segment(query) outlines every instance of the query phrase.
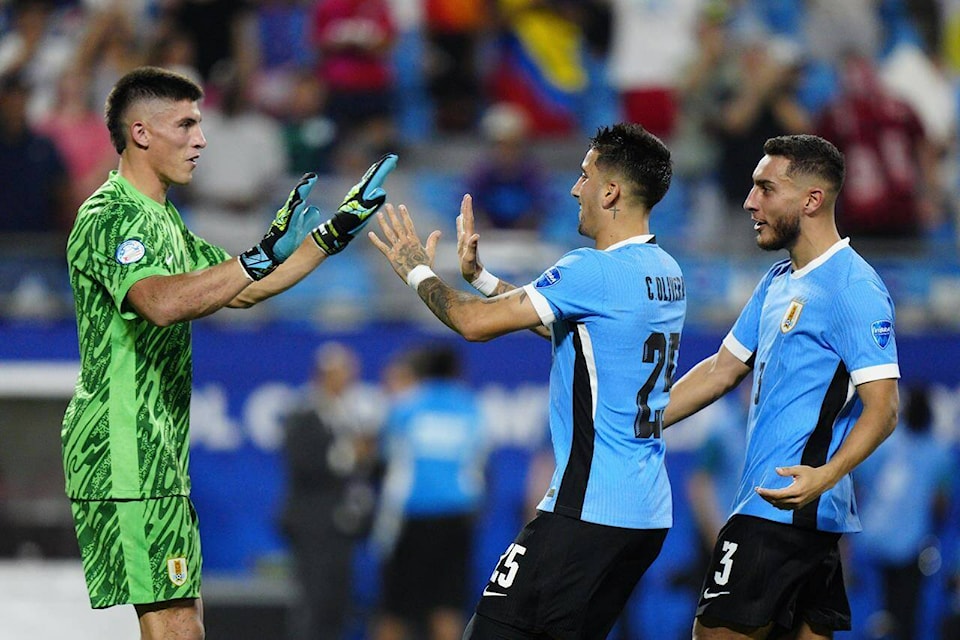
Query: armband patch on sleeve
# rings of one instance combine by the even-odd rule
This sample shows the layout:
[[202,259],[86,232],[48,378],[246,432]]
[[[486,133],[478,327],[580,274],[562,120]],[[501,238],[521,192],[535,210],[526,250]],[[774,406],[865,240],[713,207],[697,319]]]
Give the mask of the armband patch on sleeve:
[[558,268],[552,267],[542,274],[535,283],[535,288],[543,288],[551,286],[559,282],[561,278],[561,274]]
[[873,322],[871,326],[872,335],[876,343],[881,349],[885,349],[889,342],[892,335],[893,329],[892,322],[885,320]]
[[138,239],[127,239],[119,244],[115,251],[115,258],[118,263],[123,265],[127,265],[135,263],[139,261],[145,256],[146,252],[144,244]]

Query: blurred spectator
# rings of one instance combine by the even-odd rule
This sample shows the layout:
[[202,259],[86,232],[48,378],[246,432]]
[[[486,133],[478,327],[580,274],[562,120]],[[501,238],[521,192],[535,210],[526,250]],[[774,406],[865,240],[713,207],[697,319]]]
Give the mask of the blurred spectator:
[[323,114],[328,92],[312,72],[303,70],[294,74],[290,80],[291,84],[281,114],[281,119],[286,147],[289,171],[296,174],[312,171],[322,175],[333,172],[333,157],[337,131],[335,123]]
[[69,69],[60,79],[57,103],[52,112],[37,124],[37,132],[49,138],[55,145],[64,162],[69,180],[69,211],[76,211],[82,202],[106,180],[109,172],[117,166],[117,155],[104,124],[102,111],[93,100],[89,75],[75,69]]
[[253,103],[260,109],[275,115],[281,115],[284,110],[286,97],[293,91],[301,70],[312,68],[315,63],[315,53],[310,43],[309,30],[309,8],[304,0],[259,0],[254,9],[255,35],[252,39],[255,49],[253,54],[255,77],[251,85]]
[[[440,346],[412,350],[404,359],[416,379],[414,386],[399,395],[384,425],[381,440],[386,469],[374,536],[385,554],[382,576],[380,615],[374,636],[375,640],[401,640],[406,637],[436,640],[456,640],[462,636],[473,540],[474,516],[483,495],[483,424],[476,396],[459,381],[459,361],[453,348]],[[395,383],[399,371],[393,371]]]
[[854,54],[845,59],[841,75],[841,94],[827,108],[817,125],[817,133],[833,142],[846,156],[847,178],[838,203],[838,223],[841,233],[863,238],[907,239],[920,237],[925,229],[933,226],[942,212],[943,194],[935,149],[926,138],[922,124],[910,106],[889,92],[879,81],[874,63],[868,58]]
[[192,229],[201,236],[223,247],[233,254],[238,254],[275,210],[278,185],[286,182],[287,160],[281,126],[272,118],[254,110],[247,100],[247,83],[231,66],[221,66],[211,82],[220,96],[220,102],[205,109],[203,127],[206,138],[211,141],[206,148],[204,165],[195,173],[189,188]]
[[[743,194],[749,190],[755,162],[743,149],[761,148],[767,139],[781,135],[809,132],[812,126],[810,117],[797,99],[796,92],[802,54],[790,40],[768,38],[763,32],[755,32],[738,41],[730,53],[732,59],[729,74],[721,78],[724,83],[719,113],[712,125],[717,129],[720,148],[719,178],[728,214],[738,220],[742,219]],[[752,246],[752,230],[745,226],[746,236]]]
[[716,240],[723,225],[726,203],[719,186],[718,172],[721,149],[719,137],[720,109],[735,70],[734,44],[729,26],[730,15],[725,2],[711,2],[702,8],[697,20],[696,37],[698,44],[692,57],[677,79],[677,120],[671,144],[675,180],[687,188],[690,223],[686,225],[691,243],[708,245]]
[[0,36],[0,75],[18,75],[29,91],[29,99],[27,107],[28,121],[35,122],[48,113],[55,101],[57,82],[70,63],[75,51],[75,46],[69,35],[61,31],[55,17],[55,3],[51,0],[15,0],[12,4],[12,29]]
[[872,616],[869,622],[870,637],[894,640],[906,640],[917,637],[917,616],[924,576],[938,569],[930,564],[929,548],[939,550],[935,538],[947,515],[951,482],[955,470],[950,450],[937,441],[932,432],[933,414],[928,390],[924,387],[912,387],[906,395],[900,426],[859,469],[864,481],[858,483],[864,493],[862,515],[864,530],[853,541],[881,573],[883,610]]
[[70,209],[69,180],[64,162],[52,141],[32,130],[27,120],[28,89],[19,75],[0,76],[0,232],[66,232],[70,228],[75,212]]
[[157,37],[153,39],[146,53],[146,64],[163,68],[185,75],[199,84],[203,84],[203,80],[196,66],[196,55],[194,43],[189,35],[183,32],[175,31],[162,31]]
[[381,152],[394,151],[396,134],[393,122],[392,104],[395,82],[390,64],[390,55],[397,32],[386,0],[318,0],[312,15],[311,36],[320,53],[318,77],[328,91],[326,112],[336,125],[341,140],[347,145],[361,145],[371,148],[379,156]]
[[140,47],[137,37],[135,12],[126,5],[114,1],[97,8],[88,9],[84,32],[78,45],[75,62],[67,73],[77,70],[87,75],[93,103],[99,106],[104,105],[111,89],[119,78],[143,63],[145,59],[145,48]]
[[230,63],[244,80],[251,78],[256,67],[253,19],[250,2],[246,0],[166,0],[160,4],[162,9],[159,37],[166,38],[173,32],[178,31],[189,36],[194,50],[197,70],[204,81],[211,81],[215,67],[219,64]]
[[682,69],[695,52],[695,27],[701,0],[673,0],[669,2],[636,2],[632,0],[612,0],[613,26],[610,59],[611,82],[619,92],[623,116],[627,121],[641,124],[650,132],[666,141],[673,135],[677,117],[676,85]]
[[531,157],[529,151],[530,140],[527,116],[520,108],[508,103],[499,103],[487,110],[481,122],[481,133],[487,147],[481,160],[472,170],[468,180],[468,190],[473,196],[474,209],[478,228],[536,230],[545,218],[546,212],[544,176],[540,167]]
[[465,132],[473,129],[482,100],[477,55],[483,31],[490,21],[487,0],[424,0],[426,34],[428,43],[427,58],[428,89],[434,104],[436,129],[441,132]]
[[288,485],[281,524],[290,541],[300,598],[291,612],[291,639],[296,640],[336,639],[343,638],[351,617],[353,556],[357,542],[367,532],[374,504],[373,475],[375,460],[376,431],[379,426],[379,393],[359,381],[360,365],[356,354],[343,344],[332,342],[321,346],[316,353],[310,388],[305,395],[303,406],[290,414],[285,421],[284,461],[288,474]]
[[955,151],[957,127],[958,103],[956,81],[949,78],[938,61],[930,56],[918,45],[905,42],[899,44],[884,58],[879,71],[881,80],[888,90],[910,105],[923,125],[927,140],[933,144],[939,156],[948,150]]
[[572,0],[545,2],[541,0],[496,0],[501,28],[493,53],[494,57],[488,72],[488,98],[494,102],[508,102],[520,106],[528,115],[533,135],[562,135],[571,133],[577,129],[578,103],[588,84],[584,58],[584,35],[579,21],[579,3]]
[[875,58],[880,54],[883,35],[883,31],[876,0],[846,0],[839,2],[832,0],[810,0],[805,3],[807,15],[803,34],[808,52],[811,57],[829,62],[832,66],[839,66],[849,53],[854,52],[869,58]]

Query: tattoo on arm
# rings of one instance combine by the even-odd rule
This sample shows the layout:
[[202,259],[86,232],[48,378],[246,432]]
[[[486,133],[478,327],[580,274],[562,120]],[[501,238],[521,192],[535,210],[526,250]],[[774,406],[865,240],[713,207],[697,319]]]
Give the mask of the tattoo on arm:
[[497,285],[493,293],[490,297],[494,297],[510,291],[515,289],[516,287],[508,282],[500,280]]
[[450,328],[459,332],[451,316],[451,308],[458,303],[464,303],[476,297],[454,289],[443,282],[438,278],[429,278],[419,285],[418,293],[424,302],[437,318]]

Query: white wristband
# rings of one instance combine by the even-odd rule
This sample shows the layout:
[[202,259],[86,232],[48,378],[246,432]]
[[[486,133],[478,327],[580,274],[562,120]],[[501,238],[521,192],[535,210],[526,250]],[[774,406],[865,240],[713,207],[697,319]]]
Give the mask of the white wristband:
[[406,278],[407,283],[415,290],[417,290],[420,284],[426,279],[434,277],[438,277],[432,269],[428,265],[421,264],[413,268],[408,274]]
[[492,274],[485,267],[481,271],[470,283],[473,287],[486,296],[492,296],[495,292],[500,283],[500,279]]

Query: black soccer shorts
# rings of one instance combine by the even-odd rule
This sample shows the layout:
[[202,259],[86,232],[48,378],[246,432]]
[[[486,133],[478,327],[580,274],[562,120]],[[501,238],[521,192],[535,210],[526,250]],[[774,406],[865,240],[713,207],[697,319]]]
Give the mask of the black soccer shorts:
[[[490,638],[531,638],[545,634],[552,638],[585,640],[606,638],[638,582],[659,553],[667,533],[667,529],[641,530],[605,526],[551,513],[540,512],[518,535],[503,554],[483,592],[476,609],[477,617],[468,628],[463,640],[478,640]],[[495,636],[488,632],[492,625],[480,623],[491,619],[497,628]]]
[[793,629],[802,619],[820,628],[848,631],[851,627],[851,613],[845,590],[838,544],[840,534],[804,529],[751,516],[733,515],[720,532],[703,585],[696,616],[715,623],[724,622],[751,628],[761,628],[772,622],[786,629]]

